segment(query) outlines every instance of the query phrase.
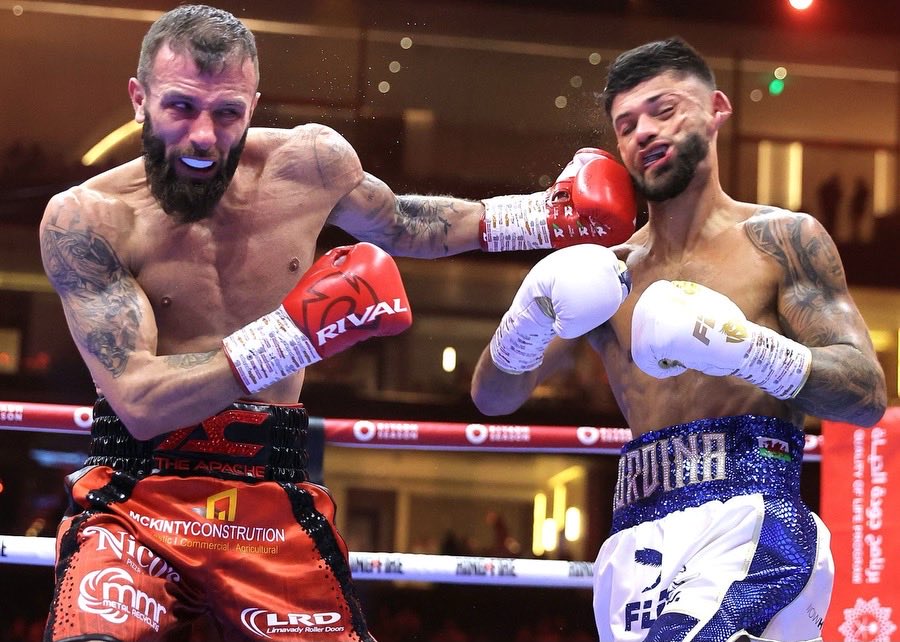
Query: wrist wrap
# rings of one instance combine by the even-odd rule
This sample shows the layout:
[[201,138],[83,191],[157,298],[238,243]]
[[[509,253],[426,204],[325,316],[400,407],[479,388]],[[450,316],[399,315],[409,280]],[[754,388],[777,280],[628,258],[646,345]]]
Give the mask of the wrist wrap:
[[484,251],[493,252],[544,249],[551,247],[546,192],[539,192],[529,195],[514,195],[500,196],[483,200],[485,214],[481,221],[481,246]]
[[807,380],[811,367],[812,356],[809,348],[766,327],[758,326],[754,334],[753,341],[740,367],[734,374],[746,380],[779,399],[790,399],[796,396]]
[[322,359],[307,336],[299,330],[282,305],[274,311],[263,316],[224,338],[223,347],[235,373],[249,393],[255,393]]

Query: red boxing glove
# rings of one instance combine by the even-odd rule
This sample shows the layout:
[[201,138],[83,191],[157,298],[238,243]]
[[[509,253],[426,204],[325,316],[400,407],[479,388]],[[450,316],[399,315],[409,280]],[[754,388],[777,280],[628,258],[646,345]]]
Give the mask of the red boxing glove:
[[628,171],[605,151],[593,148],[580,149],[549,190],[529,195],[503,196],[484,200],[485,214],[481,222],[481,244],[484,251],[502,251],[558,248],[584,243],[593,243],[609,246],[624,242],[634,232],[636,209],[634,189]]
[[279,308],[236,331],[223,339],[223,347],[236,375],[250,393],[255,393],[315,362],[344,350],[371,337],[400,334],[412,324],[412,317],[407,296],[396,264],[390,255],[368,242],[338,247],[327,252],[309,268]]

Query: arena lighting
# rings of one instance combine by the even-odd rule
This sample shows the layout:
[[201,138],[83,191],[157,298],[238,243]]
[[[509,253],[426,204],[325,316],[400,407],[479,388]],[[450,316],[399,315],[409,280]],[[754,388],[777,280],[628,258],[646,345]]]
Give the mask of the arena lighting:
[[578,540],[581,536],[581,512],[579,508],[573,506],[566,509],[565,515],[564,534],[566,541],[573,542]]
[[39,518],[34,519],[25,532],[25,536],[30,537],[37,537],[44,528],[46,524],[45,518]]
[[127,138],[140,131],[142,125],[131,119],[105,136],[93,146],[82,156],[81,161],[84,166],[89,166],[93,165],[99,161],[113,148]]
[[803,150],[802,143],[778,144],[763,140],[758,143],[757,152],[757,200],[762,203],[783,202],[791,209],[799,209],[802,196]]
[[532,550],[533,554],[538,557],[544,554],[545,550],[543,543],[543,526],[546,518],[547,502],[547,496],[540,492],[535,494],[533,508],[533,519]]
[[789,3],[792,8],[799,11],[804,11],[810,8],[813,3],[813,0],[789,0]]
[[787,207],[794,210],[801,210],[802,204],[803,160],[803,143],[795,142],[788,145],[787,190]]
[[881,213],[889,211],[892,206],[892,191],[891,186],[893,179],[893,169],[895,162],[892,158],[893,153],[886,150],[876,150],[874,154],[874,169],[872,195],[872,201],[873,211],[877,213]]
[[444,372],[451,373],[455,371],[457,366],[457,352],[455,348],[451,346],[444,347],[442,354],[442,368]]
[[542,528],[542,545],[544,550],[548,552],[555,551],[558,545],[559,539],[557,522],[552,518],[546,518],[543,523]]
[[772,77],[769,82],[768,86],[768,90],[771,95],[776,96],[780,95],[784,90],[788,73],[786,68],[783,66],[779,66],[773,70]]
[[553,501],[552,518],[559,528],[562,528],[565,520],[565,516],[567,500],[567,489],[565,484],[560,483],[553,486]]

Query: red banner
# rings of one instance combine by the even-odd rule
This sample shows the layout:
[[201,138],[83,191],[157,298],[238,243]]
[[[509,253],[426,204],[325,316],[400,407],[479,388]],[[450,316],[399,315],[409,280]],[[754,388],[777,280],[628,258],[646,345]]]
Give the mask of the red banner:
[[823,421],[821,515],[832,534],[832,549],[835,561],[835,584],[831,603],[823,628],[824,642],[897,642],[900,638],[900,504],[900,407],[890,408],[876,427],[867,428],[841,423]]

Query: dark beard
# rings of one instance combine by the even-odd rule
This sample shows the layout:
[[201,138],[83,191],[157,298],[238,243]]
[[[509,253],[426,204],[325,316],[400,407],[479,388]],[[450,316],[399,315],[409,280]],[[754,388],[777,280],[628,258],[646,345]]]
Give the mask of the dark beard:
[[[151,192],[167,215],[172,216],[181,223],[192,223],[208,218],[228,187],[237,168],[246,141],[248,130],[245,131],[239,142],[230,149],[224,163],[219,163],[216,174],[207,180],[199,181],[183,179],[176,174],[173,164],[177,162],[181,152],[173,154],[171,158],[167,158],[164,142],[154,134],[149,115],[145,120],[142,131],[142,148],[147,179]],[[197,157],[203,157],[202,153],[191,150]]]
[[706,157],[708,153],[708,144],[698,133],[692,133],[684,141],[676,146],[677,156],[660,181],[656,184],[651,186],[641,177],[633,177],[636,188],[649,202],[660,202],[673,198],[681,194],[687,187],[696,173],[697,167]]

